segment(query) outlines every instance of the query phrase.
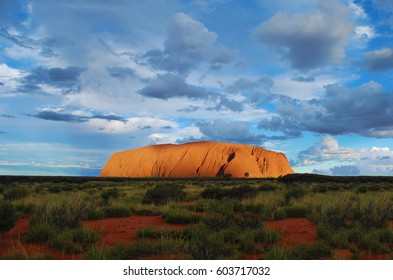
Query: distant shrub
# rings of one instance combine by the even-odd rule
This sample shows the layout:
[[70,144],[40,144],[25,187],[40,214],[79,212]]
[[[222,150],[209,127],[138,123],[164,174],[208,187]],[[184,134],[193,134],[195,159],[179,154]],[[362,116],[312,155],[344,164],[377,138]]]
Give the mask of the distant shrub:
[[201,192],[201,194],[202,198],[211,199],[222,199],[226,197],[228,198],[237,199],[242,199],[248,197],[254,197],[257,191],[256,189],[246,185],[243,186],[235,187],[226,189],[217,187],[209,188],[208,188]]
[[18,218],[18,214],[17,216],[14,206],[10,203],[2,200],[0,200],[0,234],[7,231],[12,228],[15,224]]
[[264,186],[260,186],[258,189],[258,191],[265,192],[271,191],[275,191],[277,190],[277,186],[271,185],[262,185]]
[[30,191],[27,187],[19,186],[8,187],[3,193],[3,196],[5,200],[7,200],[11,201],[21,199],[29,195]]
[[142,199],[142,204],[151,204],[162,205],[167,203],[170,201],[183,201],[186,197],[186,193],[179,186],[165,185],[159,185],[147,191]]

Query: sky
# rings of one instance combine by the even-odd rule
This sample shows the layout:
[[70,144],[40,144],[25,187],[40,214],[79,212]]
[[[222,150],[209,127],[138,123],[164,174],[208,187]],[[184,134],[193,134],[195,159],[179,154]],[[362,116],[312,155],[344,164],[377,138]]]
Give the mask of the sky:
[[0,175],[62,175],[97,176],[112,153],[154,144],[199,141],[219,141],[254,145],[285,153],[294,171],[332,175],[393,175],[393,2],[389,0],[299,0],[295,1],[273,0],[167,0],[113,0],[109,1],[91,0],[0,0]]

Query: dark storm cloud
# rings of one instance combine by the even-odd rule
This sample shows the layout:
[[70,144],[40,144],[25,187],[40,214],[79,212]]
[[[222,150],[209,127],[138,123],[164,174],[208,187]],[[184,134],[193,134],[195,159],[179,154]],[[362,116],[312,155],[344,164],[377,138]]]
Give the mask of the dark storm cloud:
[[79,116],[71,114],[66,113],[62,113],[51,111],[43,111],[33,115],[29,115],[40,119],[54,121],[66,122],[75,123],[80,123],[88,121],[88,118],[83,116]]
[[45,120],[56,121],[74,123],[81,123],[86,122],[91,119],[102,119],[110,121],[117,121],[126,122],[128,121],[124,118],[119,116],[113,115],[102,115],[98,114],[91,116],[84,116],[76,115],[74,114],[61,111],[54,111],[47,110],[39,112],[36,114],[29,114],[29,117],[30,116]]
[[217,35],[209,30],[200,22],[183,13],[178,13],[173,17],[168,29],[168,35],[164,43],[164,50],[153,49],[146,52],[140,56],[141,62],[145,61],[155,68],[184,74],[203,63],[209,64],[211,69],[219,69],[222,65],[230,63],[233,55],[229,50],[221,46],[216,46],[215,42]]
[[117,121],[126,122],[128,121],[124,118],[119,116],[113,115],[104,115],[96,114],[98,115],[93,115],[93,116],[89,118],[94,119],[102,119],[110,121]]
[[262,140],[260,136],[252,133],[247,123],[238,121],[232,122],[225,122],[221,120],[214,120],[213,122],[207,123],[200,123],[196,124],[199,128],[201,132],[205,135],[206,139],[218,141],[229,142],[245,143],[252,144],[260,144]]
[[[165,75],[160,75],[155,79],[151,81],[149,85],[139,91],[142,96],[166,100],[171,98],[180,97],[185,97],[192,100],[212,100],[217,102],[216,106],[209,107],[206,109],[212,111],[229,110],[235,112],[243,111],[244,107],[241,102],[231,99],[222,94],[209,91],[201,87],[192,86],[187,84],[183,78],[177,75],[171,74],[163,74]],[[177,110],[180,112],[189,112],[196,111],[199,107],[191,106],[188,108]]]
[[393,68],[393,49],[391,48],[383,48],[378,50],[367,52],[364,55],[364,59],[362,63],[365,68],[370,71],[375,72],[380,72],[388,70]]
[[344,46],[349,37],[352,35],[353,28],[347,17],[350,10],[342,4],[336,1],[319,1],[319,3],[314,11],[300,14],[290,15],[284,12],[279,12],[269,19],[263,22],[254,30],[253,35],[258,41],[273,47],[287,59],[293,68],[304,71],[330,64],[339,63],[345,54]]
[[370,82],[360,86],[352,88],[335,84],[327,85],[325,89],[325,94],[320,98],[307,101],[302,101],[287,97],[283,97],[276,101],[276,115],[269,119],[262,120],[259,124],[258,128],[277,132],[281,132],[288,136],[299,136],[305,131],[334,135],[355,134],[369,137],[386,138],[393,136],[393,95],[382,91],[381,85],[374,82]]
[[160,75],[154,80],[152,80],[148,86],[139,91],[140,94],[147,97],[151,97],[159,99],[168,99],[174,97],[186,97],[192,99],[204,99],[208,97],[211,93],[202,88],[194,86],[188,85],[182,77],[172,74],[163,74],[165,75]]
[[49,85],[58,88],[62,89],[62,93],[78,92],[80,89],[80,82],[79,78],[84,69],[79,67],[57,68],[47,68],[39,67],[34,69],[25,77],[21,81],[21,85],[19,86],[19,90],[24,92],[28,92],[37,91],[41,89],[40,85]]
[[113,77],[122,80],[124,80],[128,78],[132,78],[137,76],[134,69],[129,68],[125,67],[107,67],[106,69],[109,74]]

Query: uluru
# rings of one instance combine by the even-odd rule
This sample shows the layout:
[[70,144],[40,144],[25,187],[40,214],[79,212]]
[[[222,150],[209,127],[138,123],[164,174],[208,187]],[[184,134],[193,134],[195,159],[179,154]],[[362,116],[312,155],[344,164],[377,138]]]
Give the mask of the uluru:
[[130,150],[114,153],[105,165],[99,176],[102,177],[148,177],[152,176],[161,177],[221,177],[244,178],[255,178],[278,177],[294,173],[286,157],[283,153],[267,150],[260,147],[250,145],[215,142],[203,141],[205,142],[194,142],[182,144],[164,144],[148,146]]

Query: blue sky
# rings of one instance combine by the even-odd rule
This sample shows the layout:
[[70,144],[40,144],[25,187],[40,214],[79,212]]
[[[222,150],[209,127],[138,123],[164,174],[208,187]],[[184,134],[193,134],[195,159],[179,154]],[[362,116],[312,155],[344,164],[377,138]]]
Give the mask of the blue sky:
[[209,140],[251,144],[286,153],[295,171],[334,175],[393,175],[393,2],[389,0],[301,0],[297,1],[271,0],[237,1],[233,0],[107,1],[0,0],[0,174],[25,175],[98,175],[105,162],[113,152],[154,144]]

